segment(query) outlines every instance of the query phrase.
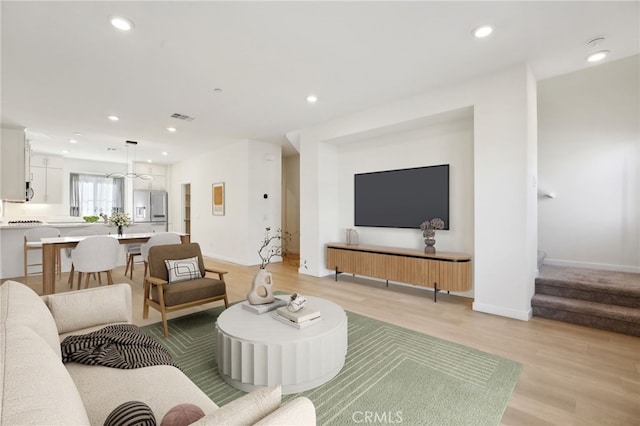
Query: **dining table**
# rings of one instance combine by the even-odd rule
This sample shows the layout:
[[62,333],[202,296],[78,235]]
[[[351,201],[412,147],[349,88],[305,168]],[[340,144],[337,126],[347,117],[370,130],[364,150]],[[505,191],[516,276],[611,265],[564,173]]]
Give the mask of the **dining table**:
[[[56,255],[62,248],[74,248],[82,240],[96,235],[88,235],[86,236],[74,236],[47,238],[42,238],[42,257],[43,279],[43,294],[51,294],[55,293],[55,277]],[[107,235],[110,237],[117,239],[120,244],[126,244],[145,243],[155,234],[152,232],[148,233],[134,233],[118,235]],[[191,234],[176,232],[180,237],[182,243],[189,243]]]

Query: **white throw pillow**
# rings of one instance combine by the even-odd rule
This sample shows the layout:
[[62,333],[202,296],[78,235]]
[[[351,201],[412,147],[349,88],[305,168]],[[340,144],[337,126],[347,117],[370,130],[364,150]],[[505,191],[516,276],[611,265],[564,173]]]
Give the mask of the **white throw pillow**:
[[176,260],[165,260],[165,264],[167,268],[169,280],[169,283],[174,283],[202,278],[199,267],[198,257]]

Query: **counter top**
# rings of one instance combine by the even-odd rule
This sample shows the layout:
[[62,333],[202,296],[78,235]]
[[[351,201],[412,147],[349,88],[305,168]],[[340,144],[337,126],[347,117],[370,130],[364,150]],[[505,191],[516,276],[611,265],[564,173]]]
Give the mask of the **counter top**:
[[71,228],[91,226],[99,225],[103,226],[108,225],[103,222],[90,223],[86,222],[53,222],[31,223],[22,223],[10,224],[4,221],[0,223],[0,229],[21,229],[21,230],[44,226],[60,228]]

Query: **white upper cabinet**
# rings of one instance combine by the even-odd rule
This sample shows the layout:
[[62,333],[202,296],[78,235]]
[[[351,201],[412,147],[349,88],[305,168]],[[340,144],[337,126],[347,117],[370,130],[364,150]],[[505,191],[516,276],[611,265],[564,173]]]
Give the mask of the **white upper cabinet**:
[[28,174],[28,170],[26,170],[26,162],[28,158],[28,145],[25,139],[24,128],[19,128],[2,126],[0,137],[0,198],[4,200],[19,201],[25,201],[26,195],[26,185]]
[[146,163],[135,163],[134,166],[135,173],[144,174],[151,176],[152,180],[136,179],[134,181],[134,190],[166,190],[167,183],[166,182],[166,166]]
[[63,168],[64,160],[62,157],[56,156],[37,154],[31,156],[31,187],[33,190],[33,198],[29,201],[36,203],[61,204],[63,201]]

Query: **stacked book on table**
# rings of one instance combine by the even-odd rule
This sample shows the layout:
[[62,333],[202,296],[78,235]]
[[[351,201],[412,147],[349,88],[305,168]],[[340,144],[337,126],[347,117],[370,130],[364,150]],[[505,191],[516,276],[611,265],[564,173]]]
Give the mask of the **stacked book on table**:
[[321,317],[320,311],[310,306],[305,306],[297,312],[291,312],[286,305],[285,307],[278,308],[273,314],[273,317],[293,327],[300,329],[305,328],[320,321]]
[[246,310],[253,313],[258,315],[275,310],[281,307],[286,307],[288,303],[287,300],[275,298],[273,302],[265,304],[252,305],[247,301],[242,302],[242,307]]

